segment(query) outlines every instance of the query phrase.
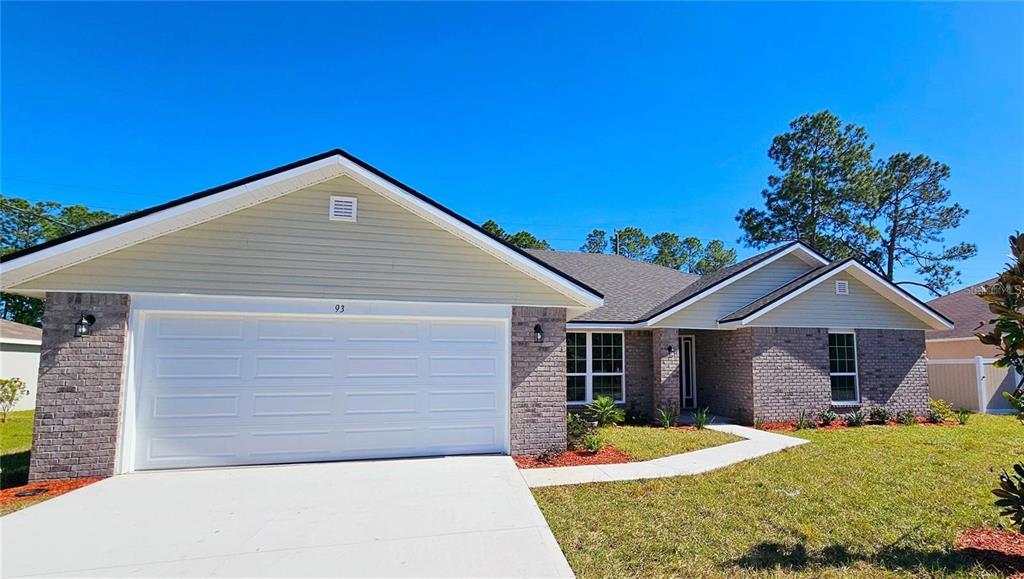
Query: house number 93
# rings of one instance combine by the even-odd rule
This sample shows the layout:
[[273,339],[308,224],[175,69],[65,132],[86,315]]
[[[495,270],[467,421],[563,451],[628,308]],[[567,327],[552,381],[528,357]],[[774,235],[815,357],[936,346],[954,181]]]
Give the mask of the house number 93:
[[334,307],[335,313],[344,313],[345,311],[345,305],[343,304],[336,304]]

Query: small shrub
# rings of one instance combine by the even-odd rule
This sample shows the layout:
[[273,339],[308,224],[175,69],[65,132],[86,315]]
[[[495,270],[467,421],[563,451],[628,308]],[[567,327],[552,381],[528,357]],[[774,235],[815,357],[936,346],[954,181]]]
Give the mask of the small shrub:
[[549,447],[541,452],[537,457],[538,461],[544,463],[549,463],[556,459],[562,452],[555,447]]
[[663,428],[668,429],[675,425],[677,421],[677,412],[673,409],[658,408],[659,420]]
[[[941,399],[929,399],[929,415],[934,412],[936,414],[941,417],[941,419],[951,418],[955,415],[952,406],[947,402]],[[937,421],[941,422],[942,420]]]
[[926,417],[929,422],[934,423],[941,423],[945,420],[945,416],[938,410],[929,407]]
[[955,413],[956,418],[959,424],[962,426],[967,424],[971,416],[971,412],[963,409],[958,409]]
[[1024,464],[1013,464],[1013,473],[1002,472],[999,478],[999,487],[992,491],[998,498],[994,505],[1001,508],[1000,515],[1010,518],[1013,525],[1020,533],[1024,533]]
[[906,426],[912,425],[916,423],[916,418],[913,412],[908,410],[909,411],[903,411],[898,413],[896,418],[898,422]]
[[866,418],[865,413],[861,410],[855,410],[844,415],[844,421],[848,427],[859,427],[864,425]]
[[598,434],[591,434],[583,439],[583,445],[586,450],[592,453],[597,453],[605,446],[605,442]]
[[763,429],[765,424],[765,420],[761,417],[759,417],[755,416],[754,419],[753,423],[753,427],[756,429],[761,430]]
[[582,448],[584,439],[596,432],[595,424],[588,420],[583,416],[577,413],[570,412],[567,416],[567,445],[569,449],[576,450]]
[[795,423],[796,430],[812,429],[816,426],[814,422],[810,417],[806,411],[801,411]]
[[6,422],[9,413],[21,398],[29,394],[29,390],[20,378],[13,377],[0,379],[0,422]]
[[869,421],[880,424],[885,424],[893,419],[895,415],[889,408],[882,406],[872,408],[869,412]]
[[591,418],[601,426],[606,426],[623,422],[625,418],[625,411],[617,406],[611,398],[606,396],[600,396],[587,406],[587,410]]
[[819,413],[817,418],[823,426],[828,426],[835,422],[835,421],[839,420],[839,415],[835,412],[830,409],[823,411]]
[[704,408],[697,409],[694,414],[694,425],[697,429],[701,430],[705,428],[709,424],[710,424],[709,407],[702,407]]

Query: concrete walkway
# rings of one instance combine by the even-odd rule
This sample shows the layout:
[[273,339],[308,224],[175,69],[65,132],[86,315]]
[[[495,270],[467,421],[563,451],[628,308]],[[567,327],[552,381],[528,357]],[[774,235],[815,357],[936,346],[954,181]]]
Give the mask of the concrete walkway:
[[711,424],[707,428],[740,436],[746,440],[648,461],[619,464],[595,465],[530,469],[521,469],[520,473],[531,488],[540,487],[599,482],[637,480],[699,474],[804,444],[810,441],[797,438],[763,431],[748,427],[726,424]]

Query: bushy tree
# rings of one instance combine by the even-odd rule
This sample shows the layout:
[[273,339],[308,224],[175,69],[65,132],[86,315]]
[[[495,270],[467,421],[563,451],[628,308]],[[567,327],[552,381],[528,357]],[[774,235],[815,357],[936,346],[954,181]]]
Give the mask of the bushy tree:
[[768,188],[762,191],[765,209],[751,208],[741,210],[736,218],[744,232],[742,240],[752,247],[760,248],[786,241],[801,240],[830,258],[837,259],[863,254],[874,233],[870,226],[872,203],[872,148],[867,133],[862,127],[844,123],[828,110],[801,116],[789,123],[790,130],[774,138],[768,154],[781,172],[768,177]]
[[[114,219],[117,215],[104,211],[93,211],[82,205],[63,206],[55,202],[32,202],[24,199],[0,196],[0,254],[4,255]],[[0,292],[0,314],[5,319],[29,325],[40,326],[42,321],[43,305],[42,300]]]
[[489,233],[517,247],[525,249],[535,249],[550,250],[551,246],[547,242],[536,237],[532,234],[524,230],[514,233],[508,233],[493,220],[487,220],[481,227]]
[[609,244],[606,231],[599,229],[594,229],[588,234],[585,242],[580,248],[580,252],[591,253],[604,253],[608,251]]
[[696,237],[681,238],[675,233],[663,232],[652,237],[652,242],[656,251],[651,261],[656,264],[700,275],[706,275],[736,262],[736,249],[726,249],[724,243],[719,240],[713,240],[705,245]]
[[20,399],[29,394],[29,390],[20,378],[14,377],[12,378],[0,378],[0,422],[6,422],[10,411],[11,411]]

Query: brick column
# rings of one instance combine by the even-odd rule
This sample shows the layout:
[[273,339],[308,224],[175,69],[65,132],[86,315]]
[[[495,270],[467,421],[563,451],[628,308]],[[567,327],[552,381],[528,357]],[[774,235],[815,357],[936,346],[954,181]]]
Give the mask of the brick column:
[[[125,356],[129,296],[121,294],[48,293],[45,307],[38,387],[29,477],[30,481],[112,475],[114,471]],[[89,336],[74,338],[74,325],[82,313],[91,314],[96,319]]]
[[[565,335],[566,313],[564,308],[513,307],[511,325],[511,447],[513,455],[537,454],[551,448],[566,449],[566,350]],[[544,332],[544,341],[536,344],[533,327],[540,323]]]
[[652,415],[657,417],[659,408],[678,412],[680,408],[679,388],[680,384],[680,371],[679,330],[674,329],[654,329],[652,333],[652,364],[653,368],[652,385]]

